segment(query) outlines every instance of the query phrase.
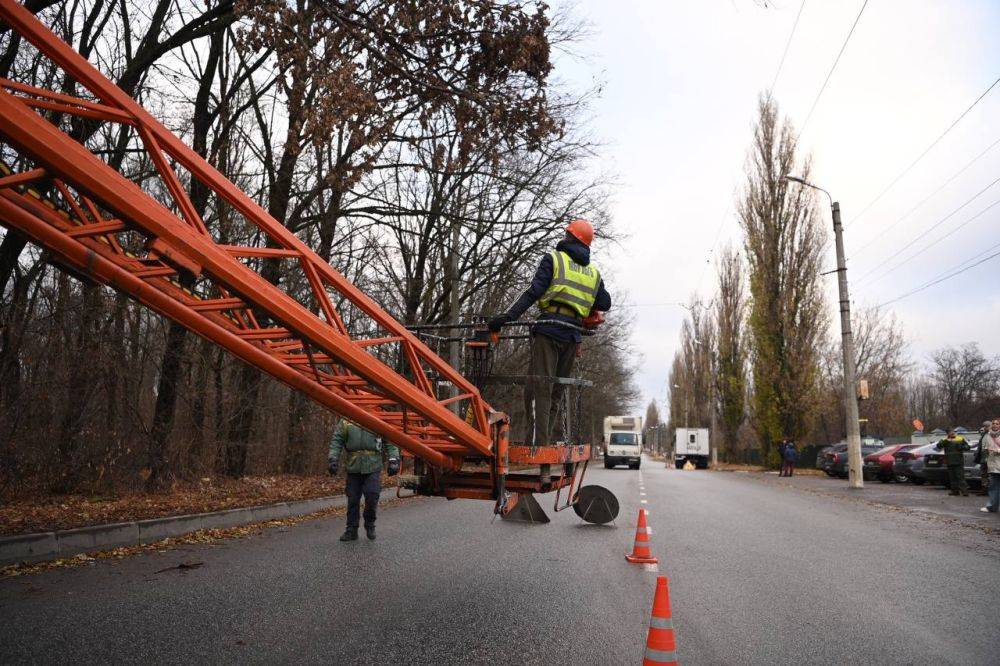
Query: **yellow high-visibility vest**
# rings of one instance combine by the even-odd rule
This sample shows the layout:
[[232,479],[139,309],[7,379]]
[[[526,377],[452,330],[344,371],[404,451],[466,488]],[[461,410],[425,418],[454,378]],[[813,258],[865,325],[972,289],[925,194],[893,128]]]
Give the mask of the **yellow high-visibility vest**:
[[555,312],[567,307],[582,319],[588,316],[595,303],[601,278],[598,270],[593,265],[583,266],[573,261],[568,253],[557,250],[551,253],[553,264],[553,277],[548,289],[539,300],[538,304],[543,311]]

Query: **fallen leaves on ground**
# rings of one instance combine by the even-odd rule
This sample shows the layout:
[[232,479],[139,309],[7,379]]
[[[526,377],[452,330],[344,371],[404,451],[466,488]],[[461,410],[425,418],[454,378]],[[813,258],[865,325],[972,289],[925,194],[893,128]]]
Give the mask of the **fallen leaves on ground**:
[[[4,502],[0,507],[0,536],[49,531],[178,515],[209,512],[235,508],[309,499],[343,494],[345,477],[276,475],[237,479],[205,477],[193,482],[179,483],[172,489],[161,492],[124,492],[100,495],[86,494],[58,495],[38,493]],[[396,479],[383,478],[383,486],[393,486]]]

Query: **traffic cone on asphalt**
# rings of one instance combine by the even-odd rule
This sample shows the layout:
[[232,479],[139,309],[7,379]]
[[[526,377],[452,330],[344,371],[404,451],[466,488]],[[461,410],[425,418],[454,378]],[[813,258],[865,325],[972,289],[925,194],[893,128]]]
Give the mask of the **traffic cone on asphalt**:
[[658,576],[647,637],[643,666],[664,666],[677,664],[675,636],[671,616],[668,579],[663,576]]
[[634,546],[632,553],[625,556],[628,561],[632,563],[654,564],[658,562],[658,559],[652,556],[649,545],[649,534],[647,526],[646,515],[645,509],[640,508]]

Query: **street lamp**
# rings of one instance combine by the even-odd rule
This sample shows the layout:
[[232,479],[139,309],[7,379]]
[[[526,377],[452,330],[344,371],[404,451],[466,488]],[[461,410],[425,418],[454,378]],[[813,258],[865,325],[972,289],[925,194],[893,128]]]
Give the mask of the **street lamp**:
[[850,305],[841,219],[839,202],[833,200],[829,192],[799,177],[791,175],[785,175],[784,179],[822,192],[829,198],[831,207],[836,249],[841,321],[844,380],[844,395],[848,448],[849,488],[863,488],[863,484],[859,419],[856,389],[856,374],[853,338],[851,326]]
[[[685,400],[684,423],[685,428],[689,427],[688,420],[688,399],[687,392],[685,389],[684,394]],[[682,389],[682,387],[677,384],[672,384],[673,388]]]

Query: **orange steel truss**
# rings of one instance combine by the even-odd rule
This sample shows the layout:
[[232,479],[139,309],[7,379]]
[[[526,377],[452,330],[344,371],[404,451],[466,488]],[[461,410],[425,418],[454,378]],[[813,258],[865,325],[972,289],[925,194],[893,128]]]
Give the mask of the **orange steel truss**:
[[[335,412],[388,439],[432,467],[433,494],[498,499],[498,510],[503,509],[506,463],[520,458],[507,454],[506,417],[491,410],[476,387],[343,276],[14,0],[0,0],[0,19],[80,85],[90,97],[72,96],[0,78],[0,136],[14,158],[11,164],[0,163],[0,224],[23,233],[66,269],[123,292]],[[78,118],[127,126],[155,169],[159,192],[166,193],[166,205],[130,180],[41,114]],[[214,236],[198,216],[183,179],[201,182],[224,206],[257,229],[254,245],[227,245]],[[572,464],[589,458],[589,447],[525,451],[526,462],[561,463],[567,474],[515,483],[519,491],[546,491],[572,484]],[[490,480],[460,472],[466,458],[491,463]],[[260,274],[267,262],[281,261],[285,279],[277,286]],[[365,338],[352,337],[344,321],[345,310],[370,329]],[[308,284],[308,299],[296,298],[281,285]],[[440,399],[435,384],[443,384],[449,397]],[[456,401],[467,419],[451,410]]]

